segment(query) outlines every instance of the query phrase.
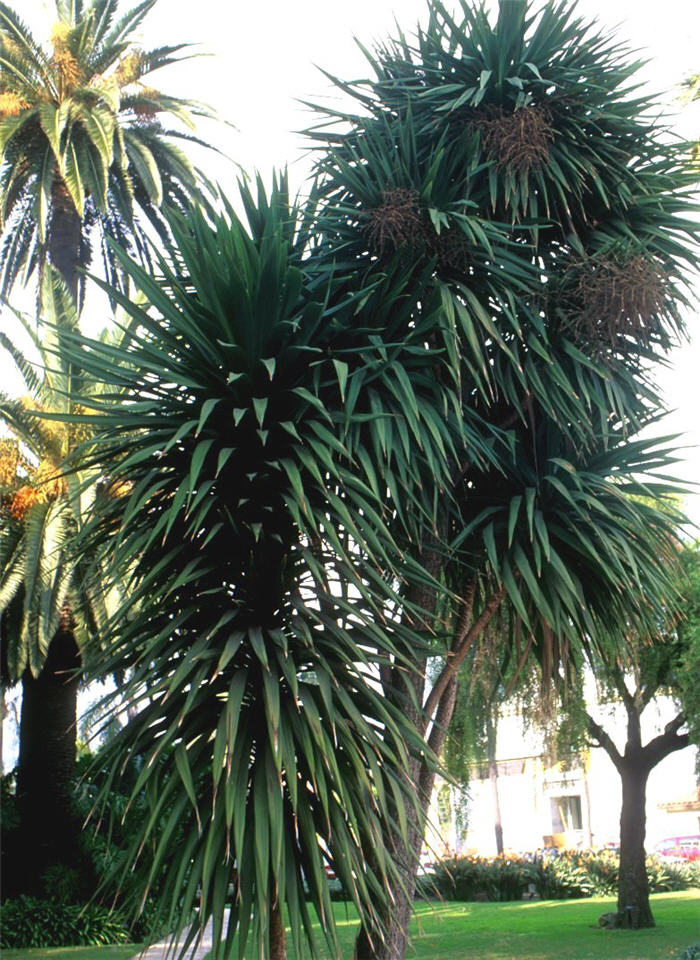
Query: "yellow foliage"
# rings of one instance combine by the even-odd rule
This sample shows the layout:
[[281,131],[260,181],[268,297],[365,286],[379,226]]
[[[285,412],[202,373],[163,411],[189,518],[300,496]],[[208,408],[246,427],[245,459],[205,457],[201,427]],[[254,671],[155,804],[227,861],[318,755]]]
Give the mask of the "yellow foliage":
[[17,441],[10,439],[2,439],[0,442],[0,486],[7,486],[12,485],[16,481],[18,468],[20,461],[20,455]]
[[5,91],[0,93],[0,118],[12,117],[18,115],[27,108],[28,104],[17,94],[11,91]]
[[56,52],[66,50],[72,31],[71,25],[60,22],[56,22],[52,28],[50,34],[50,40]]
[[40,463],[33,479],[33,483],[45,501],[54,500],[67,490],[66,480],[51,462],[45,460]]
[[53,57],[53,62],[58,69],[64,89],[64,93],[73,89],[81,83],[84,75],[83,70],[80,64],[70,51],[66,49],[55,49]]
[[22,521],[31,507],[37,503],[45,501],[41,492],[30,486],[22,486],[13,496],[10,502],[10,513],[17,521]]
[[126,86],[138,80],[141,75],[143,60],[142,54],[137,51],[133,51],[125,56],[120,62],[116,70],[116,77],[120,87]]

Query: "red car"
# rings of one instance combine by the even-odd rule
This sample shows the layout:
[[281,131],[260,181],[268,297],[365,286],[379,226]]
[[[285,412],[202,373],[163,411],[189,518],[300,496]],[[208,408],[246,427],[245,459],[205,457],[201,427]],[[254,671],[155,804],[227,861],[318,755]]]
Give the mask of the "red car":
[[692,861],[700,859],[700,835],[691,835],[664,839],[655,845],[655,852],[661,856],[676,859],[680,859]]

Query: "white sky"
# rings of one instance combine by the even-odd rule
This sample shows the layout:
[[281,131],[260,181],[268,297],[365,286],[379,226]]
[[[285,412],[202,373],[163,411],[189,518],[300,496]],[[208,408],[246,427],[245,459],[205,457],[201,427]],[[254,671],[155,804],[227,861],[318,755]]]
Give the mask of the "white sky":
[[[188,41],[209,55],[155,74],[153,82],[169,92],[207,102],[237,130],[208,124],[201,132],[248,171],[257,168],[267,177],[271,169],[289,163],[293,186],[301,186],[307,166],[299,131],[310,122],[310,114],[295,101],[336,96],[318,66],[347,80],[365,75],[364,58],[352,40],[356,35],[366,46],[390,33],[395,17],[407,33],[427,9],[423,0],[260,0],[256,2],[213,0],[160,0],[142,27],[141,38],[145,47]],[[652,60],[644,75],[653,91],[670,91],[665,98],[669,110],[677,111],[677,86],[684,77],[700,70],[700,2],[691,0],[579,0],[579,12],[612,28],[620,24],[619,35]],[[662,433],[683,433],[688,460],[677,468],[679,478],[700,482],[700,334],[697,314],[686,318],[694,342],[675,353],[672,369],[659,377],[667,402],[676,411],[664,421]],[[42,40],[54,22],[53,3],[42,0],[10,0]],[[233,195],[237,171],[227,160],[209,155],[199,159],[208,174]],[[687,137],[700,135],[700,111],[698,105],[684,110],[676,126]],[[9,362],[0,356],[0,385],[7,390],[18,390]],[[686,506],[694,522],[700,524],[700,493],[689,497]],[[100,306],[85,324],[90,331],[103,327],[106,317]],[[0,327],[15,333],[12,318],[6,312],[0,316]],[[16,302],[26,308],[32,300],[18,296]]]

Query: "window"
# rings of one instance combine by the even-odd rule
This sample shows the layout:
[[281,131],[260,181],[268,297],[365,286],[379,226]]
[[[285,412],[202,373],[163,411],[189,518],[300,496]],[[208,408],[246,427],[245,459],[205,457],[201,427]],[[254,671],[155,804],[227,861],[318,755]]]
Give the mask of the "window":
[[582,830],[582,812],[580,795],[551,797],[552,829],[553,833],[562,833],[577,830]]

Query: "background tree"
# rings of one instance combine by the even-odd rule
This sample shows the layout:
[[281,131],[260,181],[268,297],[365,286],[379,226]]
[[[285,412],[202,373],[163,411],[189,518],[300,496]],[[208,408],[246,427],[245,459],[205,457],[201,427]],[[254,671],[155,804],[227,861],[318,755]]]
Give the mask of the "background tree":
[[[409,684],[401,667],[382,672],[386,696],[413,714],[433,752],[440,752],[455,702],[458,669],[498,609],[506,605],[521,624],[520,635],[549,679],[585,636],[601,637],[609,624],[653,621],[673,588],[671,571],[662,561],[673,556],[672,526],[662,514],[634,498],[645,491],[637,478],[669,463],[669,457],[635,435],[660,410],[652,365],[681,332],[679,305],[687,301],[683,277],[694,261],[689,240],[696,227],[679,212],[691,208],[692,176],[683,157],[632,91],[637,65],[620,46],[575,16],[569,4],[549,4],[532,13],[525,2],[503,2],[494,22],[483,5],[462,2],[455,18],[439,2],[431,3],[428,23],[411,41],[402,35],[368,54],[373,78],[339,85],[362,109],[326,113],[311,134],[319,144],[319,250],[351,286],[371,283],[398,262],[411,271],[426,300],[438,296],[455,336],[444,347],[459,359],[461,396],[450,485],[436,489],[427,470],[423,482],[434,489],[435,510],[408,548],[443,587],[418,591],[445,666],[429,689],[420,667]],[[423,822],[413,824],[414,855],[405,864],[404,890],[397,890],[388,936],[379,950],[359,942],[358,956],[403,957]],[[414,760],[411,773],[422,807],[427,811],[434,773]],[[503,642],[518,643],[515,628]],[[621,631],[612,646],[625,646]]]
[[[670,754],[698,741],[698,719],[697,668],[700,661],[700,552],[696,546],[683,548],[683,618],[668,625],[651,639],[630,634],[624,653],[612,656],[599,651],[590,655],[589,664],[604,697],[620,701],[626,713],[626,735],[623,747],[619,747],[605,725],[589,711],[586,716],[588,731],[595,744],[605,750],[620,776],[622,787],[622,802],[620,818],[620,859],[618,897],[618,914],[621,925],[634,927],[655,925],[649,899],[649,887],[645,862],[646,786],[650,772]],[[642,735],[642,713],[659,696],[669,696],[675,701],[677,712],[660,733],[644,743]]]
[[201,143],[191,132],[193,115],[210,116],[201,105],[170,96],[149,85],[153,72],[182,59],[186,43],[143,51],[133,41],[133,35],[157,0],[147,0],[121,14],[119,0],[57,1],[50,48],[43,48],[10,5],[0,2],[0,225],[3,239],[0,251],[0,292],[5,298],[19,275],[42,274],[46,261],[55,264],[76,302],[84,287],[78,268],[88,265],[93,248],[99,245],[105,274],[116,288],[125,281],[109,241],[134,249],[146,263],[150,257],[145,230],[149,224],[166,245],[168,241],[163,205],[180,208],[197,188],[197,174],[182,147],[190,142]]
[[[18,315],[41,361],[32,365],[2,332],[0,343],[22,377],[27,393],[17,400],[0,393],[0,417],[11,435],[0,442],[0,636],[4,683],[23,683],[16,790],[20,824],[16,845],[3,856],[4,892],[36,891],[47,867],[56,862],[71,863],[76,856],[76,825],[70,802],[76,757],[76,711],[80,663],[106,614],[106,600],[97,581],[87,584],[88,554],[78,558],[71,549],[82,515],[78,480],[63,476],[62,465],[67,453],[87,436],[88,427],[79,422],[68,424],[47,418],[73,413],[79,418],[81,391],[90,396],[97,388],[75,374],[61,354],[61,337],[77,326],[77,316],[67,289],[54,275],[45,274],[43,295],[47,324],[37,330],[32,322]],[[121,335],[104,339],[116,348]]]

